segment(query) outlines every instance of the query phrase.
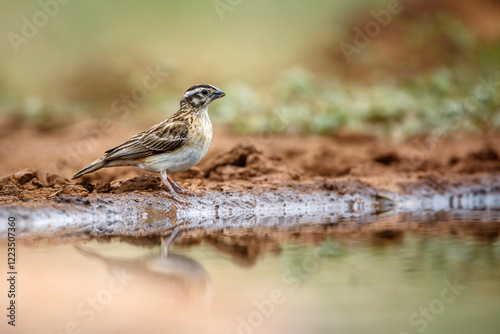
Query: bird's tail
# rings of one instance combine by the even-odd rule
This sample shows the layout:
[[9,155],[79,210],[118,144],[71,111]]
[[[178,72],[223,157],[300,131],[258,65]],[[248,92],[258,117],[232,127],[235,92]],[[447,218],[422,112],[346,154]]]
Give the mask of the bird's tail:
[[101,158],[92,163],[86,167],[77,172],[72,178],[72,179],[76,179],[86,174],[92,173],[97,171],[105,167],[106,165],[106,161],[105,161]]

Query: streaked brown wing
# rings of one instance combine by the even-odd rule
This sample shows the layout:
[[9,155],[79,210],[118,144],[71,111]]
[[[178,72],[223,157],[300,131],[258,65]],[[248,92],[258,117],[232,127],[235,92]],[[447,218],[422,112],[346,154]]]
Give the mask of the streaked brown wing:
[[187,127],[184,122],[175,122],[171,123],[165,122],[157,125],[145,132],[140,133],[117,147],[110,150],[106,151],[105,160],[126,159],[136,159],[171,151],[183,145],[186,139],[188,132]]
[[164,126],[160,127],[154,131],[151,131],[140,139],[139,142],[147,148],[156,152],[163,153],[171,151],[177,149],[185,143],[188,133],[188,129],[185,123],[180,121],[170,123],[166,123]]
[[148,132],[149,130],[148,131],[144,131],[138,134],[133,136],[132,138],[116,147],[113,148],[106,151],[104,152],[107,154],[111,154],[123,149],[129,146],[134,144]]

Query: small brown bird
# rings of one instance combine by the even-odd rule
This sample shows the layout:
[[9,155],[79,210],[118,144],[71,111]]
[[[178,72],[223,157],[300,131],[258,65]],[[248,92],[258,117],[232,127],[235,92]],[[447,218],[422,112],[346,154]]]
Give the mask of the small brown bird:
[[213,86],[205,84],[194,85],[186,91],[180,102],[180,109],[171,117],[147,130],[134,136],[129,140],[118,146],[105,152],[104,156],[95,161],[75,174],[73,180],[87,174],[92,173],[106,167],[125,166],[134,166],[148,171],[159,172],[163,182],[172,195],[173,198],[181,202],[190,202],[180,199],[177,193],[194,195],[178,186],[167,174],[184,171],[198,164],[208,151],[212,139],[213,129],[208,113],[208,107],[213,100],[226,96],[224,92]]

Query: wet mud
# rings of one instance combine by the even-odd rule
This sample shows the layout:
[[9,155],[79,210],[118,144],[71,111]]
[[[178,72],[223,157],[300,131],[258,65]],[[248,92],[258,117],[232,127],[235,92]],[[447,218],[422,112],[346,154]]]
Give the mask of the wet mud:
[[[249,137],[245,138],[223,133],[216,137],[206,158],[197,166],[187,171],[173,175],[174,180],[197,195],[188,199],[194,204],[184,205],[173,201],[165,191],[158,176],[132,168],[110,168],[74,181],[69,180],[73,172],[99,156],[110,144],[105,138],[86,155],[68,160],[68,150],[60,150],[62,137],[67,141],[66,149],[78,144],[83,129],[92,128],[92,123],[82,123],[41,134],[37,129],[9,131],[0,140],[6,145],[0,146],[0,156],[9,157],[0,168],[0,207],[3,212],[17,216],[23,238],[36,238],[51,235],[62,238],[83,238],[117,236],[126,237],[156,237],[170,234],[174,230],[202,230],[206,232],[228,228],[254,228],[260,226],[297,225],[310,222],[312,217],[321,217],[318,221],[372,221],[381,215],[391,215],[411,212],[472,209],[483,200],[489,203],[500,191],[500,135],[452,137],[430,143],[428,137],[399,142],[347,133],[321,137],[277,136],[266,138]],[[134,130],[117,128],[118,137]],[[13,140],[19,140],[16,151],[8,144]],[[38,137],[36,142],[24,143],[23,139]]]
[[[174,232],[189,235],[200,233],[205,234],[228,229],[253,229],[261,227],[296,226],[313,223],[318,225],[359,226],[376,222],[387,217],[403,214],[434,214],[440,212],[468,213],[477,210],[500,210],[500,187],[493,185],[497,178],[474,180],[467,186],[462,185],[448,188],[444,193],[423,184],[418,188],[414,185],[411,193],[393,193],[379,190],[367,184],[358,183],[358,188],[345,192],[346,185],[341,182],[329,185],[329,190],[307,188],[268,190],[252,190],[240,193],[207,191],[203,196],[191,197],[192,205],[181,205],[169,199],[164,192],[143,193],[105,194],[84,197],[60,195],[47,202],[36,202],[20,206],[14,205],[3,206],[5,210],[16,217],[20,237],[34,240],[47,237],[63,240],[74,240],[117,236],[135,238],[168,236]],[[498,216],[491,221],[499,221]]]

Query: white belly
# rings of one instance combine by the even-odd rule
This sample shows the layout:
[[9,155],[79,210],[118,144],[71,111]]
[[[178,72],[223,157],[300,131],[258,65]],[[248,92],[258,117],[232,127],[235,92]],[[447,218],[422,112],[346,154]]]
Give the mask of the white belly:
[[188,148],[184,147],[184,148],[172,152],[154,155],[143,159],[137,162],[137,167],[148,171],[159,172],[165,170],[169,173],[174,173],[184,171],[198,164],[205,155],[208,149],[202,149]]

